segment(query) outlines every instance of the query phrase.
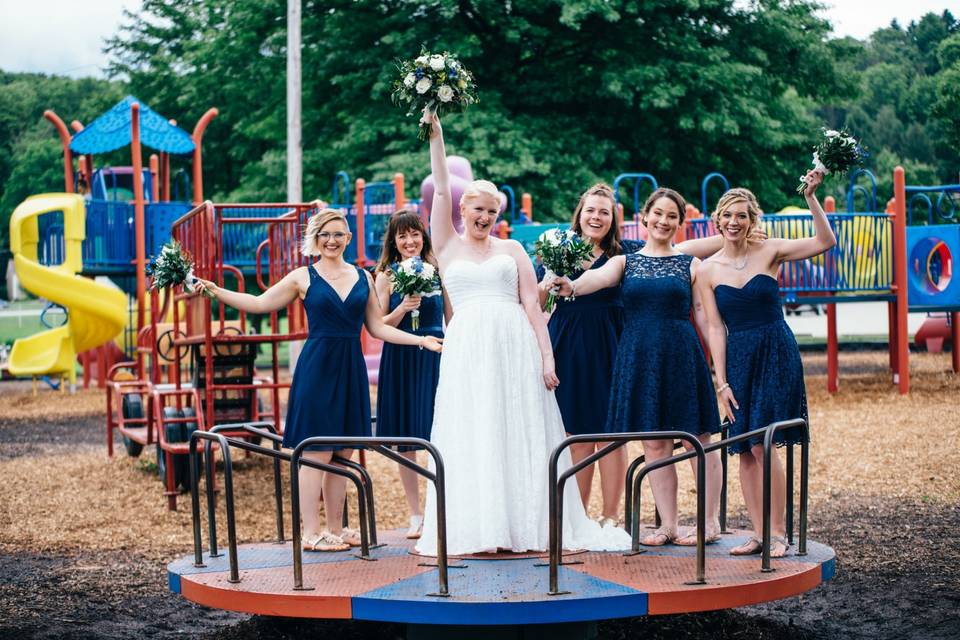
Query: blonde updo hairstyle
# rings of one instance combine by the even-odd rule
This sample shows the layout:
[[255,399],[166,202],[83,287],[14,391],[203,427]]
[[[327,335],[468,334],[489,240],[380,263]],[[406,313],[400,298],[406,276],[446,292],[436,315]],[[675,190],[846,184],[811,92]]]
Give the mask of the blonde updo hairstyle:
[[349,230],[349,225],[345,216],[341,211],[325,207],[309,218],[304,230],[301,246],[301,254],[304,256],[316,256],[321,254],[317,238],[318,234],[330,223],[336,221],[341,221],[346,228],[348,236],[345,243],[345,247],[349,243],[351,234]]
[[460,207],[464,206],[469,200],[482,196],[488,196],[497,201],[498,206],[502,206],[501,196],[499,191],[496,186],[492,182],[485,180],[474,180],[469,183],[460,198]]
[[762,212],[756,197],[751,191],[745,188],[732,188],[725,192],[721,197],[712,215],[713,223],[719,230],[719,216],[733,205],[742,202],[746,202],[750,223],[748,231],[748,236],[758,224],[759,217]]

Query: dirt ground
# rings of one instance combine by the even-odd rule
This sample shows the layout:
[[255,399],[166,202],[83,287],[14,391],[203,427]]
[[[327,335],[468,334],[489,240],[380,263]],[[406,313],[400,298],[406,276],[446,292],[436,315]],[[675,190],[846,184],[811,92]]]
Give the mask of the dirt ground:
[[[813,432],[810,536],[835,548],[839,560],[837,578],[800,597],[735,610],[677,616],[615,620],[599,623],[600,638],[636,638],[937,639],[960,638],[960,546],[955,535],[960,525],[960,452],[954,446],[960,439],[960,377],[949,374],[949,355],[917,354],[912,355],[912,392],[901,398],[889,383],[884,353],[841,354],[841,390],[833,397],[825,393],[825,356],[804,353]],[[0,507],[0,638],[206,638],[273,639],[311,637],[402,639],[405,630],[399,625],[276,619],[203,609],[167,592],[165,563],[191,551],[188,495],[181,496],[178,512],[167,511],[150,450],[138,458],[126,457],[121,446],[113,460],[106,457],[102,394],[92,390],[69,397],[43,390],[35,399],[23,383],[0,384],[0,473],[6,488]],[[273,534],[271,467],[262,461],[237,460],[238,532],[241,542],[268,539]],[[372,458],[368,463],[376,481],[379,525],[389,529],[405,524],[405,508],[394,465]],[[731,464],[731,525],[745,526],[735,464]],[[681,476],[682,506],[689,517],[693,507],[692,482],[686,469]]]

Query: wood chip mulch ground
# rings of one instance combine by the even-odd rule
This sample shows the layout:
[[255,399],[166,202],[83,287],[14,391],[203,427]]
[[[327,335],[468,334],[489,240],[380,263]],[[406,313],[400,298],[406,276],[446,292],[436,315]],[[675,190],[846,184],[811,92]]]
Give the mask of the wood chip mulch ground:
[[[841,389],[833,397],[825,392],[825,355],[804,353],[813,437],[811,479],[811,537],[837,549],[838,578],[801,597],[731,611],[600,623],[601,638],[918,638],[959,638],[960,550],[956,536],[960,524],[960,378],[949,372],[949,355],[915,354],[911,357],[912,391],[903,398],[890,383],[886,353],[841,353]],[[6,488],[0,506],[0,637],[75,638],[172,637],[223,638],[291,638],[311,635],[344,638],[402,638],[402,627],[262,618],[200,609],[166,592],[165,563],[191,550],[189,495],[181,495],[178,512],[167,511],[151,450],[129,459],[120,444],[113,460],[106,457],[103,392],[91,389],[71,396],[45,390],[32,397],[29,385],[8,382],[0,387],[0,474]],[[241,541],[265,540],[275,535],[271,464],[239,455],[236,462],[237,528]],[[371,455],[367,463],[376,482],[378,524],[385,529],[406,524],[405,503],[394,465]],[[744,525],[735,460],[731,460],[730,507],[732,525]],[[686,467],[681,474],[681,504],[688,518],[695,507],[691,474]]]

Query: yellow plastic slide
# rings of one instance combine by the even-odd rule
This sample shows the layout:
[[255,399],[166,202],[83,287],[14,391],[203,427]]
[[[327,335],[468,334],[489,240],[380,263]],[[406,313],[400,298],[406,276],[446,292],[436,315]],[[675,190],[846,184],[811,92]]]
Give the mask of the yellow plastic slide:
[[[82,245],[85,235],[85,210],[83,198],[76,194],[53,193],[32,196],[20,204],[13,213],[10,222],[10,245],[17,275],[23,287],[35,295],[62,306],[67,310],[67,324],[15,341],[8,362],[9,372],[17,376],[66,375],[73,389],[76,381],[76,358],[78,353],[97,347],[111,340],[122,331],[126,323],[127,297],[122,291],[77,275],[82,269]],[[38,217],[43,214],[58,211],[63,212],[64,263],[54,266],[44,266],[38,263],[39,226]]]

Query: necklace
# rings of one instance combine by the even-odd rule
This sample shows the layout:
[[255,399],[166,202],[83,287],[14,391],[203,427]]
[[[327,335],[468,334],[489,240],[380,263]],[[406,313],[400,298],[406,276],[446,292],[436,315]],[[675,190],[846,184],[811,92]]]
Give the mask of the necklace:
[[731,265],[735,270],[742,271],[746,267],[749,256],[748,252],[744,254],[743,261],[738,264],[736,260],[732,258],[728,255],[727,257],[731,259]]

